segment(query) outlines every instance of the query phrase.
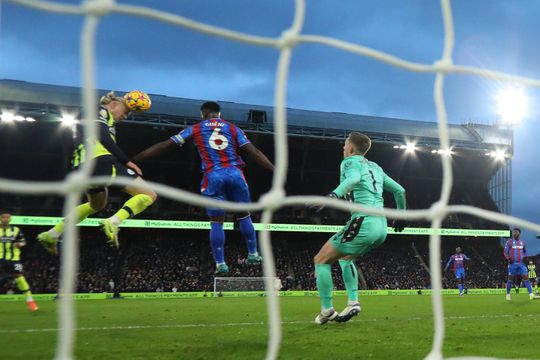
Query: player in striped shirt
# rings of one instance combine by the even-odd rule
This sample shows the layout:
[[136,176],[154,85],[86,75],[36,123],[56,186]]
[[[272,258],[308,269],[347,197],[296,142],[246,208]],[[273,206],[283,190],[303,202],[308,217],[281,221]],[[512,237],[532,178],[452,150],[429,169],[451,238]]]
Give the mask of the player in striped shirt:
[[[176,135],[145,150],[133,158],[133,162],[139,162],[171,150],[192,140],[197,148],[200,155],[203,175],[201,186],[201,195],[215,199],[243,203],[251,202],[249,189],[243,173],[245,164],[241,156],[252,160],[272,173],[274,168],[270,160],[249,141],[243,131],[235,125],[221,118],[220,104],[213,102],[205,102],[200,108],[202,121],[185,129]],[[207,210],[211,222],[210,241],[212,251],[216,264],[216,273],[228,274],[228,267],[225,262],[224,251],[225,234],[223,228],[225,211],[214,207]],[[238,222],[240,231],[246,242],[248,250],[247,262],[251,264],[258,263],[262,260],[258,253],[256,233],[249,212],[244,212],[237,215]]]
[[463,296],[464,288],[466,291],[465,280],[465,261],[471,261],[466,255],[462,253],[461,247],[456,247],[456,253],[450,257],[444,269],[446,272],[450,265],[453,264],[453,269],[455,276],[455,278],[458,282],[459,296]]
[[526,243],[520,239],[521,231],[518,227],[512,230],[512,239],[507,240],[504,249],[504,255],[508,263],[508,270],[507,289],[506,300],[511,300],[511,296],[510,293],[515,276],[520,275],[522,276],[523,282],[527,289],[531,300],[537,298],[533,293],[531,283],[530,283],[527,269],[524,263],[524,259],[527,255],[526,248]]
[[537,295],[538,293],[538,280],[536,270],[536,266],[533,260],[531,258],[527,266],[529,279],[534,287],[534,291]]

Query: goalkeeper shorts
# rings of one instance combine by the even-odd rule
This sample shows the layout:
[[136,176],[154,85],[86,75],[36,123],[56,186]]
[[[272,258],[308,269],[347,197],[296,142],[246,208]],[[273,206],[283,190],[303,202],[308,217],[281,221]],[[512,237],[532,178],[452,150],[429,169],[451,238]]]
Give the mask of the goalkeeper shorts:
[[351,255],[363,255],[379,246],[385,241],[387,234],[387,218],[378,216],[365,216],[361,217],[352,217],[341,230],[333,236],[329,240],[336,250],[344,254]]

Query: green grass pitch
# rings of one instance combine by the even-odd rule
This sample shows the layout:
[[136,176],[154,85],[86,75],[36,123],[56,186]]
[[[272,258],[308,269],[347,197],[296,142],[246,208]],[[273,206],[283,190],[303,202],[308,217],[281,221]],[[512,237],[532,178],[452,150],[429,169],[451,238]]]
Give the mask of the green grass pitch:
[[[215,298],[148,300],[99,300],[77,301],[77,332],[76,355],[77,359],[264,359],[267,342],[266,300],[262,297],[239,298]],[[280,298],[284,333],[279,359],[421,359],[430,351],[433,327],[430,296],[368,296],[361,298],[363,312],[347,324],[330,323],[321,327],[313,323],[319,307],[317,297]],[[444,356],[480,355],[513,358],[539,358],[538,331],[540,324],[540,301],[529,301],[526,294],[513,295],[512,302],[505,301],[504,295],[470,295],[465,297],[445,296],[446,335],[444,349]],[[21,302],[0,302],[0,359],[49,359],[53,357],[56,339],[56,303],[52,301],[40,302],[40,312],[32,315]],[[339,311],[347,299],[341,297],[334,300]]]

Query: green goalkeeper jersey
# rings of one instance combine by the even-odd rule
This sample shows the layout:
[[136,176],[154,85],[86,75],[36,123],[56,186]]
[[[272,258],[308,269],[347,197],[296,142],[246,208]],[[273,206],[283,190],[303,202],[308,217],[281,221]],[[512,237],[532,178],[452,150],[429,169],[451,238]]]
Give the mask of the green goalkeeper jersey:
[[[397,208],[405,210],[406,206],[405,192],[404,188],[386,174],[380,166],[360,155],[354,155],[343,160],[340,167],[340,185],[333,191],[338,197],[343,198],[366,207],[380,209],[384,207],[383,191],[388,191],[393,193]],[[368,215],[361,212],[351,212],[352,217],[366,216]]]

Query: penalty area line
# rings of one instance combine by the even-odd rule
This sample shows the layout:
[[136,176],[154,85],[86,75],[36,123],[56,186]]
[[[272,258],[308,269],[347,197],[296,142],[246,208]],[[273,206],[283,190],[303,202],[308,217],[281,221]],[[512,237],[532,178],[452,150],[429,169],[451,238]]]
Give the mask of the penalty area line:
[[[194,328],[229,327],[266,326],[269,322],[259,322],[216,323],[186,324],[143,325],[108,326],[98,327],[82,327],[76,328],[76,331],[96,331],[119,330],[157,329],[171,329]],[[505,314],[499,315],[458,316],[447,316],[444,320],[488,319],[526,317],[539,317],[540,314],[529,314],[523,315]],[[392,318],[380,318],[364,319],[360,316],[353,321],[356,322],[368,322],[401,321],[430,320],[434,317],[426,317]],[[0,334],[15,333],[27,333],[56,332],[60,328],[29,328],[27,329],[0,329]],[[280,323],[283,325],[306,324],[311,324],[315,321],[286,321]]]

